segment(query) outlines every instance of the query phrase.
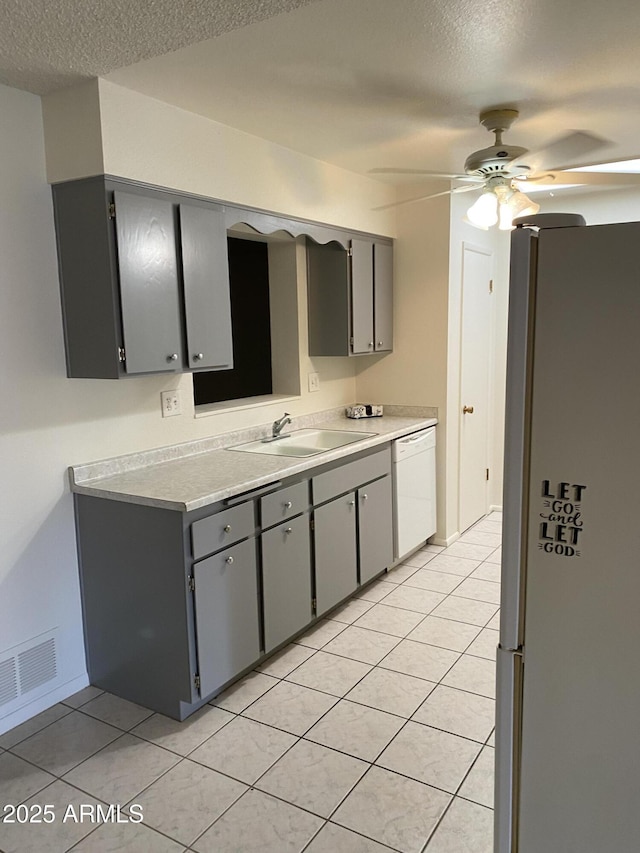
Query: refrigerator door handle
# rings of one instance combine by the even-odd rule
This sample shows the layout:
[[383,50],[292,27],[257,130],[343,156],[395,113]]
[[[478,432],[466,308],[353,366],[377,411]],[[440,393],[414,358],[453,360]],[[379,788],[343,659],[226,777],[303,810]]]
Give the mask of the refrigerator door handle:
[[496,746],[495,773],[494,853],[518,853],[518,828],[520,775],[523,669],[523,661],[522,652],[509,650],[498,647],[497,660]]

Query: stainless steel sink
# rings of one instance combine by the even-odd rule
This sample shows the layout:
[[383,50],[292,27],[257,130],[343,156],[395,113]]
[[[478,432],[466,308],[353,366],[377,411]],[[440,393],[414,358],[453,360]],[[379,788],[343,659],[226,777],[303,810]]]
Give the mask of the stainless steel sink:
[[226,449],[237,451],[281,456],[306,457],[351,444],[376,435],[377,433],[369,433],[337,430],[315,429],[301,429],[288,434],[282,435],[274,439],[268,438],[231,447]]

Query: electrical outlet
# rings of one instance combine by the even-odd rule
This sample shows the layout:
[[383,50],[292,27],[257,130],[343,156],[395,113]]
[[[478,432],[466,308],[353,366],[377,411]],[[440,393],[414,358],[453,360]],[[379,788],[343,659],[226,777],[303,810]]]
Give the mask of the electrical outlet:
[[309,392],[315,392],[320,390],[320,381],[318,373],[313,372],[308,374],[308,388]]
[[161,400],[162,416],[167,417],[181,415],[182,413],[181,397],[180,390],[176,389],[171,391],[165,391],[161,392]]

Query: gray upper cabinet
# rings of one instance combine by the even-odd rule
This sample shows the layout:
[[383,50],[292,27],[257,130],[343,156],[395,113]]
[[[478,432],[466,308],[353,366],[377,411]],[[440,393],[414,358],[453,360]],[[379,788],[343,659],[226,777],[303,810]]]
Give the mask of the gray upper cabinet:
[[373,248],[374,280],[374,348],[376,352],[392,351],[393,347],[393,250],[392,245],[374,241]]
[[138,374],[174,369],[182,365],[182,342],[175,227],[173,205],[169,202],[130,193],[115,191],[114,196],[117,215],[115,221],[116,227],[123,337],[127,372]]
[[352,239],[351,244],[351,256],[350,260],[351,278],[351,308],[352,344],[351,349],[354,354],[370,353],[374,351],[374,299],[373,276],[373,246],[371,240]]
[[393,250],[391,242],[384,239],[353,237],[348,251],[336,242],[323,245],[307,240],[307,249],[309,313],[309,355],[314,356],[350,356],[392,351],[393,345]]
[[187,344],[187,366],[193,369],[230,369],[233,365],[231,318],[226,228],[223,214],[216,210],[185,204],[179,206]]
[[227,369],[232,367],[232,344],[225,213],[219,206],[188,200],[167,191],[148,189],[101,177],[54,185],[53,190],[68,377],[110,378],[159,372],[204,369]]

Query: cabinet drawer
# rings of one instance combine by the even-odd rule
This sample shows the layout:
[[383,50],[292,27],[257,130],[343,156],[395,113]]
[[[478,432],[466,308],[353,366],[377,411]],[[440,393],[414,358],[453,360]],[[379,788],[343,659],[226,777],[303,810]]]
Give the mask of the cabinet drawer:
[[369,456],[353,461],[314,477],[312,481],[313,499],[314,504],[322,503],[338,495],[354,489],[363,484],[390,473],[391,467],[391,460],[390,447],[388,446],[383,449]]
[[261,498],[261,525],[263,529],[274,525],[301,512],[309,506],[308,481],[306,480],[300,483],[281,489],[276,492]]
[[254,503],[250,501],[197,521],[191,525],[192,547],[194,559],[198,559],[230,545],[255,533]]

